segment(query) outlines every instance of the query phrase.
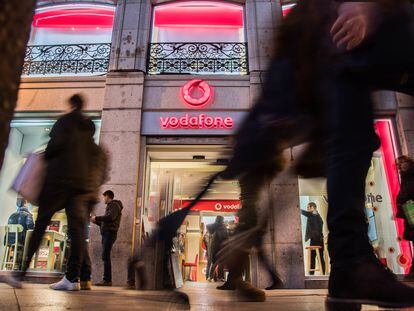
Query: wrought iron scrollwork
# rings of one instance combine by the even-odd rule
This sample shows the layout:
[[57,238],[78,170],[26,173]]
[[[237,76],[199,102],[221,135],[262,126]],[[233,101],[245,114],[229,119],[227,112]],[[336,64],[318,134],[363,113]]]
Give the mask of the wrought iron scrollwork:
[[105,73],[108,71],[111,46],[110,43],[104,43],[100,44],[76,44],[54,45],[36,45],[27,47],[24,61],[23,74],[27,76],[34,75],[61,75],[84,74],[90,74]]
[[204,43],[154,43],[150,44],[148,66],[148,73],[153,74],[180,74],[203,73],[207,74],[211,73],[220,74],[248,74],[247,43]]

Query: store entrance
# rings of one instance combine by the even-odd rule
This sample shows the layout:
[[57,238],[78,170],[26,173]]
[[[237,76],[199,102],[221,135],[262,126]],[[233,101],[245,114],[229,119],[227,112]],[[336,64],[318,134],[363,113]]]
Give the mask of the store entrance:
[[[143,236],[148,236],[155,227],[157,222],[160,218],[189,204],[204,186],[212,175],[224,169],[228,157],[221,146],[174,146],[152,146],[147,149],[147,164],[143,216]],[[226,181],[218,180],[205,196],[192,210],[183,223],[174,242],[173,250],[178,259],[176,266],[180,271],[184,282],[188,281],[197,282],[217,282],[225,280],[228,274],[225,267],[219,266],[211,268],[214,263],[214,256],[227,237],[231,235],[238,220],[236,214],[241,207],[239,199],[240,189],[237,181]]]

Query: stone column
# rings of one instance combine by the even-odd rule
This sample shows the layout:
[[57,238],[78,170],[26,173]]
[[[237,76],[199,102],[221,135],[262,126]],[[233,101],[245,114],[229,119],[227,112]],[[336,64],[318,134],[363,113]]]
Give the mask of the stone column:
[[[144,79],[146,46],[148,41],[150,10],[149,1],[139,0],[118,0],[113,32],[110,71],[107,75],[105,96],[102,115],[102,122],[100,142],[108,151],[110,158],[109,180],[102,190],[113,189],[116,199],[122,200],[124,207],[123,214],[117,240],[112,251],[112,276],[114,285],[125,285],[127,278],[127,259],[131,256],[133,245],[134,227],[139,219],[140,212],[137,206],[137,185],[139,171],[142,103]],[[91,232],[91,254],[93,265],[93,277],[94,281],[102,279],[103,266],[101,256],[101,239],[97,227],[93,226]],[[96,213],[100,215],[104,213],[104,207],[102,203],[97,209]]]

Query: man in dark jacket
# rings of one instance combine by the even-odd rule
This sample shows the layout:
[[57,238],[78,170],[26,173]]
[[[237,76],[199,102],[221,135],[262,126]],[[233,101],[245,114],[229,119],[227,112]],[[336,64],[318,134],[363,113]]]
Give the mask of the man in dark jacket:
[[104,270],[103,281],[95,285],[99,286],[112,286],[111,258],[111,253],[112,247],[116,240],[117,236],[117,232],[119,228],[121,220],[123,206],[121,201],[117,200],[114,200],[114,193],[110,190],[108,190],[103,193],[104,202],[106,205],[105,215],[101,216],[93,216],[90,220],[100,226],[101,233],[102,237],[102,259],[104,263]]
[[[301,210],[301,214],[307,218],[306,230],[305,237],[306,242],[310,240],[310,246],[320,246],[321,266],[322,264],[321,271],[323,275],[325,270],[324,249],[323,222],[321,217],[317,210],[317,206],[314,202],[310,202],[307,207],[307,211]],[[312,275],[314,274],[316,254],[315,252],[311,252],[311,257],[310,274]]]
[[[89,173],[90,153],[91,148],[89,126],[91,120],[83,116],[82,111],[84,101],[81,95],[77,94],[71,97],[68,102],[71,111],[57,120],[50,133],[50,139],[45,151],[45,159],[47,166],[45,180],[39,196],[39,208],[34,230],[29,242],[27,256],[24,260],[23,276],[28,268],[32,258],[42,241],[43,235],[53,216],[56,212],[65,209],[68,221],[68,234],[71,238],[71,251],[65,276],[60,282],[50,285],[53,290],[80,290],[79,276],[84,255],[88,250],[86,242],[87,232],[88,212],[84,205],[81,196],[87,191],[87,182]],[[7,283],[14,287],[21,287],[20,279],[11,277],[6,279]]]
[[[403,205],[410,201],[414,201],[414,161],[407,156],[400,156],[397,161],[397,165],[400,172],[401,180],[400,191],[396,199],[397,203],[397,217],[404,219],[404,234],[403,238],[408,241],[414,242],[414,227],[410,226],[403,209]],[[414,280],[414,264],[411,265],[410,271],[406,278],[410,280]]]

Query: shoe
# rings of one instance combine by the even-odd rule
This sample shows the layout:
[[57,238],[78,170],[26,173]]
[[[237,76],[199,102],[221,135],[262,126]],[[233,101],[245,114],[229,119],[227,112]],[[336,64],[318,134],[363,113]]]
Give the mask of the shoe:
[[112,286],[112,282],[104,281],[97,283],[94,285],[99,286]]
[[135,283],[134,283],[130,282],[132,283],[127,283],[125,287],[124,288],[124,289],[129,290],[135,290],[136,288]]
[[222,284],[224,285],[218,286],[215,288],[218,290],[234,290],[236,289],[234,285],[227,283]]
[[12,287],[17,289],[21,289],[22,287],[22,282],[20,277],[18,277],[11,275],[7,275],[3,277],[3,282]]
[[80,289],[83,290],[91,290],[92,288],[92,283],[89,279],[88,281],[80,281]]
[[402,308],[414,306],[414,288],[413,288],[398,281],[395,275],[376,258],[372,258],[359,263],[353,263],[350,267],[340,268],[333,267],[330,275],[329,284],[328,296],[326,300],[326,311],[349,310],[360,310],[362,304],[373,305],[383,308]]
[[70,282],[65,276],[58,282],[50,285],[50,288],[54,290],[71,291],[79,291],[80,289],[80,283],[78,282]]
[[263,302],[267,299],[266,298],[265,292],[255,287],[251,284],[245,281],[238,281],[236,286],[236,290],[239,297],[240,298],[244,301],[255,302]]

